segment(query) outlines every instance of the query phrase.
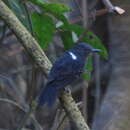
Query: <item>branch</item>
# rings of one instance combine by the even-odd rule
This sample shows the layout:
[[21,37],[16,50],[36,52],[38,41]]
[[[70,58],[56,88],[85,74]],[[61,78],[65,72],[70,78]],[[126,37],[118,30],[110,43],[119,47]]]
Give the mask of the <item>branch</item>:
[[[22,112],[27,113],[27,109],[23,107],[19,104],[11,100],[4,98],[0,98],[0,102],[2,102],[10,104],[16,107],[22,111]],[[38,130],[42,130],[41,126],[40,125],[35,118],[33,114],[31,117],[32,118],[35,125],[35,128],[36,126]],[[0,130],[1,130],[1,129],[0,128]]]
[[[37,42],[26,29],[17,18],[10,9],[6,6],[2,0],[0,0],[0,15],[1,17],[15,33],[18,38],[21,42],[21,43],[29,54],[32,56],[35,62],[41,69],[41,70],[47,74],[49,74],[48,73],[52,66],[51,62],[50,62],[45,54],[40,47]],[[65,110],[68,114],[68,116],[72,119],[76,126],[77,126],[78,130],[89,130],[89,129],[82,116],[80,111],[79,110],[73,99],[71,95],[65,94],[64,93],[61,97],[61,103],[63,106]],[[31,114],[27,117],[30,118]],[[34,106],[36,110],[36,105],[34,105]],[[24,123],[23,125],[25,125]],[[34,108],[33,109],[34,111]]]
[[37,42],[31,35],[27,30],[21,23],[18,19],[13,13],[2,1],[3,0],[0,0],[0,15],[3,20],[9,25],[10,29],[14,30],[13,31],[21,42],[21,43],[29,54],[30,55],[32,56],[35,61],[38,66],[44,71],[42,72],[48,73],[51,67],[52,67],[51,62],[50,62],[45,54],[40,47]]
[[67,114],[73,121],[76,125],[76,126],[78,129],[79,130],[89,130],[88,126],[87,125],[85,122],[84,118],[82,117],[81,113],[78,108],[77,105],[72,97],[70,93],[69,94],[67,93],[65,94],[63,94],[60,99],[61,102],[63,107],[65,110]]
[[20,109],[21,110],[26,113],[26,111],[22,106],[11,100],[4,98],[0,98],[0,102],[4,102],[12,105]]
[[121,15],[125,13],[125,10],[117,6],[115,6],[109,1],[111,0],[102,0],[104,4],[110,13],[113,13],[114,11],[120,15]]

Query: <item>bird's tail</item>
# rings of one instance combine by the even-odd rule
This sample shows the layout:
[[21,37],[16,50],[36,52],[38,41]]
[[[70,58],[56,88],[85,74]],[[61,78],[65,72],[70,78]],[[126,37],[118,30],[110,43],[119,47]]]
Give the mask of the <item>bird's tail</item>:
[[53,105],[55,101],[57,96],[57,92],[56,88],[51,86],[52,87],[48,86],[46,88],[41,91],[41,93],[38,98],[38,105],[39,107],[44,105],[45,104],[49,105],[47,106],[52,106]]

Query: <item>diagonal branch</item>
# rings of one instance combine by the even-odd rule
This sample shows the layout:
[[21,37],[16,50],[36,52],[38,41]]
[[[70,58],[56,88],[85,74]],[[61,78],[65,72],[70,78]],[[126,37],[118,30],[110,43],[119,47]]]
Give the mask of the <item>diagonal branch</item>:
[[120,15],[124,14],[125,12],[125,10],[117,6],[114,6],[111,2],[110,0],[102,0],[104,4],[110,13],[113,13],[114,11]]
[[[28,53],[29,54],[31,55],[35,62],[41,69],[41,70],[47,74],[49,74],[48,73],[52,66],[51,62],[50,62],[45,54],[40,47],[37,42],[26,29],[21,23],[18,19],[8,7],[4,4],[3,0],[0,0],[0,16],[8,25],[15,33],[18,38],[21,42],[21,43],[24,47]],[[61,103],[63,106],[65,110],[68,114],[69,118],[71,118],[75,124],[77,126],[78,130],[89,130],[89,129],[82,116],[81,113],[78,108],[71,95],[72,94],[62,94],[61,99]],[[33,110],[36,109],[36,105],[33,101],[32,108],[33,106]],[[31,114],[27,117],[30,118]],[[24,123],[23,125],[25,125]]]

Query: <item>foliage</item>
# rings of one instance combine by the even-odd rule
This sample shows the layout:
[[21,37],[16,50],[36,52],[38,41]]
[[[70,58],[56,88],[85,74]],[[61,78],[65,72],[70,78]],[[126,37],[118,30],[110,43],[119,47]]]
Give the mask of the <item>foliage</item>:
[[[54,3],[43,2],[42,0],[28,0],[40,9],[40,11],[36,11],[29,14],[31,17],[31,21],[32,25],[31,26],[33,29],[34,35],[35,37],[38,41],[40,45],[43,49],[47,49],[48,45],[52,42],[55,32],[59,32],[61,38],[64,45],[64,48],[67,50],[71,48],[77,41],[81,35],[83,35],[82,41],[92,45],[94,48],[101,49],[100,55],[102,56],[100,57],[107,59],[108,56],[106,48],[104,46],[99,38],[91,31],[87,30],[87,33],[85,29],[85,28],[79,25],[73,24],[69,24],[68,20],[65,15],[65,13],[69,12],[71,9],[62,4]],[[30,27],[27,17],[27,13],[23,4],[24,3],[20,3],[20,0],[7,0],[9,5],[19,18],[24,25],[28,28]],[[86,68],[90,73],[92,69],[92,58],[90,57],[87,64]],[[90,75],[87,75],[87,78],[85,75],[85,79],[90,79]],[[58,23],[61,23],[61,25],[58,25]],[[84,32],[86,32],[86,34],[84,36]]]
[[57,18],[59,20],[63,21],[64,23],[68,23],[68,22],[65,16],[64,17],[64,13],[68,12],[69,10],[70,12],[70,8],[69,8],[62,4],[54,3],[50,3],[44,2],[40,0],[30,0],[31,2],[39,6],[39,8],[40,6],[43,11],[43,13],[48,13],[53,16]]
[[39,42],[40,46],[43,48],[47,48],[48,45],[52,40],[54,34],[53,34],[55,30],[56,29],[52,19],[50,16],[46,15],[42,15],[38,13],[33,13],[32,16],[33,29],[36,37]]
[[[87,31],[87,34],[83,37],[82,42],[87,42],[87,43],[92,45],[94,48],[101,49],[101,52],[100,53],[103,58],[107,58],[108,56],[106,48],[104,47],[100,39],[95,35],[94,34],[93,32],[89,31]],[[70,32],[74,32],[77,36],[78,38],[77,39],[85,32],[85,28],[84,28],[81,26],[74,24],[66,24],[68,25],[64,25],[60,28],[66,31],[68,31],[68,33]],[[72,41],[68,40],[67,43],[66,45],[66,42],[64,44],[66,47],[68,43],[69,45],[70,43],[73,47],[74,41]],[[66,37],[64,36],[65,38],[62,40],[67,39],[69,39],[67,35]],[[69,37],[72,37],[72,35],[69,35]]]

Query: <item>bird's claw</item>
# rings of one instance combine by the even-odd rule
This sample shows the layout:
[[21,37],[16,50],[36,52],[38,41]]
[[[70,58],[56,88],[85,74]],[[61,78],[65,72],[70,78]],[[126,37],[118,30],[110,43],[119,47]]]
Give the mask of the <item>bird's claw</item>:
[[71,94],[71,89],[66,87],[65,89],[64,87],[64,93]]

